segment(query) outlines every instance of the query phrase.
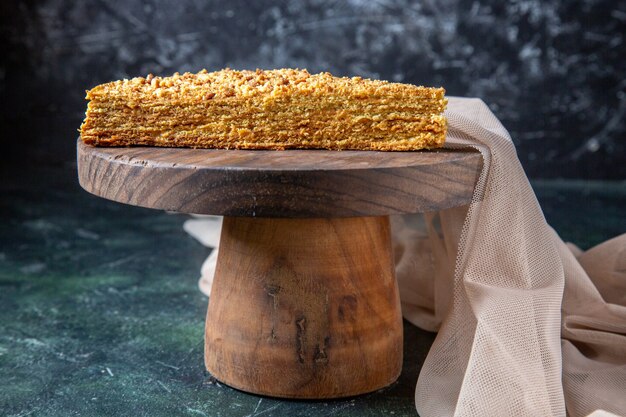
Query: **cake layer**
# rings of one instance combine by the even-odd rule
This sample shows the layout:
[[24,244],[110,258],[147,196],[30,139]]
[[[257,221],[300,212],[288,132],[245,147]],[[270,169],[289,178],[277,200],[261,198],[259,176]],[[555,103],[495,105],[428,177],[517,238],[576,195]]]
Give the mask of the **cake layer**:
[[279,149],[300,148],[395,150],[409,150],[439,147],[445,140],[446,122],[442,114],[446,104],[443,88],[430,88],[357,78],[336,78],[327,73],[313,75],[301,70],[241,71],[224,70],[212,73],[187,74],[164,78],[150,76],[100,85],[87,92],[89,102],[85,121],[81,127],[81,137],[85,143],[108,146],[140,145],[163,146],[183,146],[205,148]]

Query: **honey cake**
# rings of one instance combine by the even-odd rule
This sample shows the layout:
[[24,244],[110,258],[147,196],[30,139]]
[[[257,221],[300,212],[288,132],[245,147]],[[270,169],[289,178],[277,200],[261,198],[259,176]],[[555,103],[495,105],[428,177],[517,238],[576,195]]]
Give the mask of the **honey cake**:
[[88,104],[85,119],[79,130],[84,143],[100,146],[146,145],[150,146],[239,149],[309,149],[402,151],[437,148],[444,144],[447,124],[443,112],[447,103],[443,88],[434,88],[353,77],[335,77],[328,73],[310,74],[307,70],[289,69],[245,71],[226,69],[221,71],[178,74],[168,77],[149,76],[105,83],[87,91]]

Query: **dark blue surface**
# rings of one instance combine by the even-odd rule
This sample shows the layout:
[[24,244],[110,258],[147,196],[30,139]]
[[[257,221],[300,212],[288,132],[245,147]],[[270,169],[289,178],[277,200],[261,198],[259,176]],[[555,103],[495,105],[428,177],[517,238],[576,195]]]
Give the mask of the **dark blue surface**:
[[[435,335],[405,323],[404,365],[401,377],[394,385],[376,393],[338,401],[313,402],[278,400],[246,394],[218,383],[203,368],[203,328],[207,299],[197,288],[198,269],[209,251],[183,232],[182,224],[186,217],[114,203],[89,195],[76,184],[74,165],[54,167],[0,166],[0,351],[0,416],[103,416],[107,415],[162,416],[182,415],[195,416],[345,416],[416,415],[413,403],[414,382]],[[585,248],[626,231],[626,184],[611,182],[544,181],[533,184],[548,220],[563,237]]]

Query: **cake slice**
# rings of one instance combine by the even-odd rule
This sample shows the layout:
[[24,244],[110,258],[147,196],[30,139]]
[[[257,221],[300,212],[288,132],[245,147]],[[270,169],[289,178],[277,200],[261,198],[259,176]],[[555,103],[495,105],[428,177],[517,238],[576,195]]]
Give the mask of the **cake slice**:
[[87,92],[88,105],[85,119],[80,130],[84,143],[103,146],[145,145],[171,147],[259,149],[409,150],[437,148],[444,144],[447,123],[443,114],[447,101],[442,88],[432,88],[359,78],[339,78],[327,73],[311,74],[304,70],[289,69],[244,71],[226,69],[221,71],[178,74],[168,77],[141,77],[99,85]]

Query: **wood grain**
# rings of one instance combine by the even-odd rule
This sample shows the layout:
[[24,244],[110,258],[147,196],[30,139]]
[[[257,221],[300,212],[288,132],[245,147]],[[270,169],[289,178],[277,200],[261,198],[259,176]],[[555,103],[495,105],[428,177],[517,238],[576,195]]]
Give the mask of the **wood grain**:
[[447,150],[404,152],[340,151],[309,150],[259,151],[137,147],[121,148],[99,148],[84,144],[79,140],[77,146],[79,182],[84,189],[96,195],[112,200],[133,205],[189,213],[260,217],[341,217],[382,215],[430,211],[462,205],[471,201],[472,193],[482,166],[482,158],[478,152],[469,150]]
[[389,219],[385,216],[335,219],[263,219],[225,217],[217,266],[207,317],[205,337],[205,361],[207,368],[217,379],[242,390],[271,396],[297,398],[329,398],[349,396],[374,391],[394,382],[401,371],[402,357],[402,320],[390,241]]

